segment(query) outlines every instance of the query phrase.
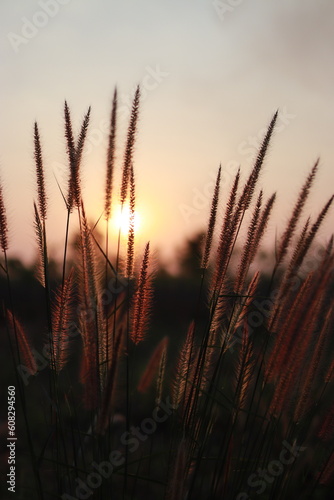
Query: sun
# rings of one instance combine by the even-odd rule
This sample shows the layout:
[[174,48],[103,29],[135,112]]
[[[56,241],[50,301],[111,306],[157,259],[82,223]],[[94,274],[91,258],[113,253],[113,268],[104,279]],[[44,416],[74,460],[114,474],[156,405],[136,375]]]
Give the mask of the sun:
[[[123,236],[125,236],[128,234],[130,227],[130,209],[128,205],[124,205],[123,207],[119,206],[115,207],[113,215],[110,220],[110,223],[115,230],[120,231]],[[134,215],[134,229],[135,233],[138,233],[141,223],[139,214],[137,210],[135,210]]]

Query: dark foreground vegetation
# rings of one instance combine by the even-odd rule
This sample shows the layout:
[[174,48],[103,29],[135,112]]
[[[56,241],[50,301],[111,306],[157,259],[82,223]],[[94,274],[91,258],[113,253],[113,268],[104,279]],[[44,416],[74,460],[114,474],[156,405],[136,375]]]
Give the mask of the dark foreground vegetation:
[[[10,243],[4,198],[0,187],[1,303],[1,402],[7,401],[7,386],[15,386],[16,443],[14,472],[15,495],[9,491],[8,448],[4,445],[1,457],[1,498],[32,499],[171,499],[175,500],[230,499],[330,499],[334,482],[333,265],[333,237],[321,246],[315,239],[325,216],[330,215],[331,199],[315,214],[304,217],[304,207],[318,169],[317,161],[304,181],[286,227],[277,240],[274,262],[270,274],[264,274],[257,257],[277,195],[266,196],[258,187],[261,170],[274,131],[277,114],[272,118],[253,166],[244,183],[238,171],[226,196],[219,200],[220,168],[218,174],[205,238],[192,242],[185,252],[177,277],[151,262],[151,250],[148,242],[140,256],[136,250],[134,152],[140,94],[137,88],[128,129],[119,190],[114,189],[115,146],[117,126],[117,95],[115,91],[111,115],[107,159],[104,213],[98,223],[89,224],[81,191],[80,168],[91,110],[86,115],[77,139],[73,132],[69,107],[65,104],[65,136],[69,167],[68,187],[59,186],[65,208],[66,232],[63,261],[56,265],[48,254],[48,197],[44,179],[44,162],[38,126],[34,129],[37,199],[34,209],[39,262],[36,270],[27,269],[18,261],[7,259]],[[126,251],[122,255],[120,241],[111,241],[108,226],[113,198],[130,205],[130,221]],[[1,403],[1,435],[5,444],[8,435],[6,405]],[[72,219],[79,220],[78,244],[70,252]]]

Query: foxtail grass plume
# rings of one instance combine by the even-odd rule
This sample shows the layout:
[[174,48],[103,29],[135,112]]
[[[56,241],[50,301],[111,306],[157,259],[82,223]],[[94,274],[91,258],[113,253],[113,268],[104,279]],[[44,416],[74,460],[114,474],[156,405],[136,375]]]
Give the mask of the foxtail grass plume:
[[239,357],[236,374],[235,404],[234,419],[240,411],[244,408],[249,386],[251,382],[254,371],[255,362],[253,352],[252,344],[249,339],[249,328],[246,321],[243,325],[243,332],[241,346],[239,353]]
[[235,332],[239,331],[239,328],[244,328],[244,324],[247,319],[247,315],[249,312],[250,307],[254,299],[256,290],[258,286],[260,274],[258,270],[254,275],[248,287],[246,294],[245,300],[242,302],[238,308],[237,303],[234,308],[234,313],[230,321],[230,329],[232,332],[233,328]]
[[77,147],[75,145],[69,109],[65,100],[65,135],[67,143],[67,148],[70,166],[70,171],[67,204],[69,210],[71,211],[75,205],[79,209],[81,202],[81,192],[80,171],[80,167],[85,141],[88,129],[91,109],[90,106],[84,117],[79,136]]
[[302,188],[299,195],[291,216],[281,240],[279,248],[276,259],[276,267],[282,262],[287,252],[289,244],[293,236],[304,207],[308,197],[314,180],[318,170],[319,158],[315,163]]
[[65,131],[65,136],[67,148],[67,152],[69,161],[70,172],[69,179],[67,202],[69,210],[72,210],[74,201],[74,187],[76,172],[76,151],[75,144],[70,113],[70,110],[66,101],[65,100],[64,109]]
[[[308,286],[303,302],[299,307],[299,320],[293,323],[292,328],[289,324],[287,327],[290,341],[289,344],[284,346],[286,354],[285,358],[278,361],[279,375],[269,412],[279,415],[283,409],[291,406],[291,400],[289,400],[293,385],[296,380],[298,375],[302,372],[305,361],[308,357],[309,351],[309,346],[311,345],[313,333],[318,326],[318,322],[322,313],[322,301],[321,296],[324,289],[324,284],[321,279],[316,285],[315,288]],[[313,276],[311,273],[309,284],[314,283]]]
[[169,342],[169,338],[167,336],[163,338],[155,349],[139,382],[137,388],[140,393],[145,393],[149,388],[152,384],[155,378],[158,374],[158,372],[162,358],[167,347]]
[[38,203],[39,213],[41,218],[44,224],[47,214],[47,199],[45,187],[44,172],[41,144],[40,141],[40,136],[37,123],[35,121],[34,128],[34,147],[35,145],[34,153],[36,168],[37,183],[38,199]]
[[141,87],[137,86],[134,97],[128,130],[127,135],[123,165],[123,169],[121,185],[120,198],[120,202],[122,206],[126,199],[127,195],[131,164],[133,163],[133,159],[134,147],[137,129],[137,125],[139,112],[140,94],[140,88]]
[[283,299],[279,301],[277,306],[273,310],[272,314],[268,322],[268,327],[269,331],[277,331],[274,345],[271,351],[266,365],[265,372],[268,382],[275,381],[281,371],[282,365],[287,357],[293,341],[292,332],[297,328],[301,321],[303,316],[303,307],[308,295],[312,280],[312,276],[309,274],[304,282],[293,296],[287,293],[283,296],[278,296]]
[[300,267],[303,261],[305,256],[309,249],[323,221],[328,211],[332,204],[334,198],[334,194],[327,202],[319,214],[316,220],[310,229],[309,232],[306,236],[302,246],[299,253],[295,258],[293,262],[291,262],[290,267],[291,271],[293,269],[295,273]]
[[157,387],[155,403],[159,406],[162,400],[163,386],[165,378],[166,367],[167,355],[167,343],[164,347],[161,357],[159,365],[157,381]]
[[7,218],[4,200],[3,195],[3,189],[1,181],[0,184],[0,243],[1,249],[5,254],[8,249],[8,229]]
[[45,264],[46,266],[45,257],[45,248],[43,224],[40,217],[38,209],[36,203],[34,203],[34,226],[36,237],[38,248],[38,255],[39,257],[36,272],[37,278],[43,287],[45,287]]
[[191,383],[189,375],[189,372],[194,363],[195,352],[194,341],[194,337],[195,325],[192,320],[187,332],[186,339],[179,353],[178,359],[176,365],[176,369],[174,379],[172,385],[172,399],[174,407],[178,407],[185,396],[186,387],[188,384],[188,393],[189,391],[189,387]]
[[256,158],[254,166],[248,179],[246,183],[242,194],[240,198],[240,205],[244,211],[247,210],[251,202],[254,192],[260,173],[262,167],[269,147],[272,135],[273,134],[278,115],[278,111],[276,111],[270,123],[265,136],[262,142],[260,149]]
[[15,334],[15,338],[17,339],[20,355],[20,361],[24,364],[20,366],[21,371],[23,368],[28,371],[29,375],[35,375],[37,371],[37,365],[35,359],[33,355],[31,346],[29,341],[20,322],[15,318],[11,311],[7,310],[6,313],[6,318],[11,331]]
[[298,397],[294,411],[294,421],[299,423],[307,408],[307,404],[310,403],[310,395],[313,384],[320,366],[321,366],[321,359],[328,335],[334,323],[334,309],[332,306],[327,313],[319,334],[315,347],[312,353],[309,365],[304,376],[300,390],[298,392]]
[[241,259],[238,274],[236,279],[235,292],[236,294],[240,291],[245,280],[252,258],[255,254],[257,241],[256,243],[255,239],[256,233],[258,229],[258,225],[259,221],[263,195],[262,191],[260,191],[250,224],[249,225],[248,232],[245,244],[243,253]]
[[130,334],[131,339],[136,345],[144,339],[148,326],[152,297],[152,291],[151,276],[149,276],[148,271],[150,252],[150,245],[148,241],[145,247],[144,254],[138,280],[138,285],[135,293],[133,307],[133,315],[132,326]]
[[80,171],[81,161],[83,153],[84,146],[89,124],[91,108],[89,107],[87,112],[84,117],[80,132],[76,149],[75,165],[75,169],[74,169],[72,182],[73,196],[76,207],[80,208],[79,207],[81,202],[81,192]]
[[101,383],[101,374],[105,367],[100,363],[102,356],[101,350],[103,347],[103,332],[102,319],[98,301],[96,275],[95,258],[91,235],[88,225],[84,208],[82,202],[80,213],[81,226],[80,230],[81,236],[81,257],[82,261],[81,276],[81,298],[82,312],[79,317],[80,325],[80,331],[83,341],[83,353],[80,378],[82,383],[85,387],[85,402],[87,407],[95,408],[98,403],[98,399],[100,395]]
[[126,275],[129,280],[133,273],[134,251],[134,245],[135,233],[134,229],[135,207],[135,183],[133,165],[132,163],[130,166],[130,192],[129,207],[130,211],[129,218],[128,241],[127,246],[127,252]]
[[58,372],[64,368],[68,360],[70,343],[70,334],[69,336],[70,327],[74,317],[73,304],[74,306],[74,274],[72,269],[64,282],[64,286],[62,286],[56,291],[52,309],[53,329],[53,348],[54,352],[52,358],[55,364],[54,369]]
[[213,289],[218,291],[224,279],[229,261],[231,250],[235,233],[237,230],[237,224],[234,223],[233,217],[240,179],[240,170],[239,168],[234,180],[226,207],[223,224],[221,229],[216,257],[216,262],[213,283]]
[[219,199],[220,181],[221,175],[221,165],[218,171],[212,202],[209,221],[207,234],[206,237],[205,247],[202,260],[201,266],[202,270],[207,268],[209,259],[212,242],[215,226],[218,205]]
[[107,156],[106,182],[105,195],[105,214],[106,220],[110,220],[111,210],[111,202],[112,196],[113,178],[115,158],[115,143],[116,135],[117,113],[117,89],[115,88],[113,99],[110,123],[109,141],[108,145]]

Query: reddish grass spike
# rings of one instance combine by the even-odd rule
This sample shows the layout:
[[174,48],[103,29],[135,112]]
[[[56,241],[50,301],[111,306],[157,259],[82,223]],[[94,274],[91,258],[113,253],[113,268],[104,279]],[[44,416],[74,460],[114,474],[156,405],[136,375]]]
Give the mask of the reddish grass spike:
[[278,111],[276,111],[270,123],[265,136],[262,143],[255,162],[254,166],[250,175],[245,185],[244,190],[240,198],[239,202],[243,210],[247,210],[251,202],[254,192],[259,176],[270,142],[275,126],[277,119]]
[[73,171],[72,182],[72,188],[74,201],[75,205],[79,208],[81,201],[81,195],[80,172],[80,168],[83,151],[89,123],[91,108],[89,107],[87,112],[84,118],[79,136],[75,157],[75,162]]
[[44,235],[42,223],[37,208],[36,203],[34,203],[34,226],[37,240],[38,248],[38,255],[39,257],[36,272],[38,281],[40,282],[43,287],[45,287],[45,275],[44,271],[45,267],[44,239]]
[[130,168],[130,198],[129,203],[130,207],[129,226],[128,236],[127,255],[126,274],[128,279],[132,278],[133,272],[134,250],[134,240],[135,236],[134,229],[135,204],[135,184],[133,166],[131,163]]
[[[302,230],[297,242],[290,262],[288,267],[288,271],[281,281],[280,284],[277,295],[277,304],[274,310],[269,323],[271,330],[277,322],[277,316],[279,309],[283,310],[283,303],[285,303],[286,298],[289,297],[289,290],[291,287],[291,282],[295,273],[294,262],[295,262],[303,247],[306,237],[310,221],[310,218],[308,218]],[[274,274],[278,266],[275,264]]]
[[159,366],[157,381],[157,393],[155,401],[156,405],[160,405],[162,398],[163,386],[165,375],[166,364],[167,358],[167,345],[165,345],[162,353],[160,361]]
[[244,247],[244,251],[242,255],[235,287],[235,293],[238,294],[241,290],[247,274],[250,265],[253,257],[256,251],[257,243],[255,237],[258,229],[259,219],[262,201],[262,191],[260,191],[254,211],[253,216],[250,222],[247,236],[246,243]]
[[156,375],[164,352],[167,347],[169,340],[166,335],[160,342],[154,351],[140,380],[137,388],[140,393],[145,393],[148,389],[152,383]]
[[257,246],[258,246],[261,240],[267,226],[270,216],[272,210],[276,199],[276,193],[272,193],[274,194],[268,199],[266,204],[263,210],[260,218],[256,235],[255,240],[257,243],[256,247]]
[[83,203],[82,202],[80,214],[81,226],[80,230],[81,244],[82,270],[81,300],[82,308],[81,307],[82,314],[80,318],[81,324],[81,333],[84,345],[84,356],[87,358],[83,367],[83,373],[88,385],[88,393],[93,397],[92,404],[97,404],[101,388],[101,382],[105,366],[101,362],[104,332],[104,327],[98,299],[97,288],[95,258],[94,250],[92,244],[92,239],[85,214]]
[[173,382],[172,383],[172,401],[174,407],[178,407],[181,401],[185,394],[186,385],[191,385],[191,381],[189,381],[189,372],[194,355],[194,322],[193,320],[188,329],[186,339],[182,348],[180,351],[176,367],[176,370]]
[[81,203],[80,169],[80,167],[83,151],[89,123],[91,108],[89,107],[87,112],[84,117],[79,136],[77,147],[75,146],[69,109],[65,100],[65,135],[67,143],[67,148],[70,166],[70,170],[67,205],[69,210],[72,210],[74,206],[79,208]]
[[37,367],[36,362],[32,353],[30,345],[22,326],[18,320],[14,316],[10,310],[6,310],[6,315],[7,321],[13,333],[17,333],[16,337],[19,345],[19,349],[21,360],[24,364],[24,366],[28,371],[31,376],[37,373]]
[[148,275],[150,244],[147,242],[145,249],[141,268],[139,278],[138,287],[135,293],[133,308],[133,318],[130,336],[131,340],[136,344],[144,340],[148,324],[150,313],[150,307],[152,299],[152,287],[151,283],[152,279]]
[[[207,346],[204,352],[201,356],[200,362],[204,369],[194,372],[194,376],[191,380],[195,388],[199,384],[200,389],[199,396],[201,396],[206,391],[212,380],[213,375],[219,355],[221,347],[221,342],[220,338],[221,332],[221,323],[214,317],[212,323],[208,336]],[[194,391],[191,391],[193,397],[191,403],[192,407],[196,403]],[[189,409],[188,415],[192,413],[193,409]],[[196,366],[199,366],[197,359],[196,361]]]
[[[272,317],[268,327],[270,332],[277,325],[278,330],[274,345],[269,357],[265,373],[268,382],[272,382],[275,378],[282,370],[283,365],[285,365],[293,340],[293,333],[298,326],[300,319],[304,313],[304,304],[308,296],[311,285],[311,281],[312,275],[309,275],[291,302],[290,294],[286,296],[282,307],[284,318],[280,324],[280,317],[273,318]],[[285,314],[287,310],[289,314]]]
[[240,177],[240,168],[235,177],[233,185],[231,189],[229,199],[227,203],[223,224],[220,235],[218,250],[217,249],[216,265],[213,282],[214,284],[213,289],[219,289],[222,282],[223,281],[229,260],[230,250],[233,245],[233,239],[236,232],[239,219],[237,220],[233,213],[235,205],[238,189]]
[[296,227],[301,215],[317,172],[318,170],[319,158],[315,163],[302,188],[285,231],[282,237],[281,243],[278,252],[277,256],[276,267],[282,262],[287,252],[290,241],[294,234]]
[[294,418],[295,422],[299,422],[304,412],[304,410],[308,401],[313,382],[319,366],[320,366],[321,357],[324,347],[327,335],[330,330],[330,328],[333,324],[333,315],[334,307],[331,307],[327,314],[324,322],[316,342],[315,347],[312,353],[312,356],[300,389],[298,394],[298,398],[294,413]]
[[40,143],[40,137],[37,122],[35,122],[34,127],[34,155],[36,167],[37,184],[38,198],[38,203],[40,216],[43,222],[44,222],[47,216],[47,198],[45,189],[44,172],[41,144]]
[[[269,220],[270,216],[276,197],[276,193],[274,193],[268,200],[261,214],[260,211],[260,206],[258,211],[256,208],[254,216],[259,218],[255,232],[249,246],[248,255],[248,263],[246,267],[246,273],[254,259],[260,244]],[[242,284],[242,280],[239,284],[239,288]],[[247,239],[246,249],[248,244],[248,240]],[[244,278],[247,276],[245,274]]]
[[239,327],[241,327],[244,322],[246,314],[247,314],[250,306],[253,301],[256,289],[258,285],[260,274],[258,270],[254,275],[251,281],[247,290],[246,295],[247,296],[243,304],[241,304],[240,311],[237,318],[236,324],[233,331],[237,331]]
[[313,336],[318,324],[319,318],[322,312],[322,296],[324,282],[317,283],[316,294],[312,293],[312,287],[309,294],[306,295],[304,300],[300,306],[300,317],[299,321],[295,322],[295,328],[291,332],[291,337],[292,341],[288,347],[288,351],[285,362],[285,365],[279,364],[280,378],[276,386],[274,396],[270,408],[270,413],[275,412],[279,415],[283,408],[287,407],[287,400],[290,395],[295,382],[301,375],[309,347]]
[[242,345],[241,343],[240,354],[237,368],[236,379],[237,383],[236,387],[236,391],[235,418],[238,413],[244,406],[247,394],[247,390],[251,381],[254,367],[255,361],[252,355],[252,346],[249,340],[249,335],[247,322],[244,322],[243,326]]
[[96,279],[95,266],[95,258],[94,251],[92,243],[90,230],[88,224],[86,217],[83,203],[81,203],[81,240],[82,262],[82,267],[84,282],[84,291],[86,303],[85,306],[89,308],[95,303],[97,295]]
[[2,184],[0,181],[0,243],[1,249],[5,254],[8,249],[8,228],[6,212],[5,205],[3,197],[3,191]]
[[73,318],[73,284],[73,269],[72,269],[65,281],[63,286],[59,288],[55,295],[55,301],[53,307],[53,343],[54,353],[53,357],[55,364],[55,369],[58,373],[66,364],[68,359],[69,343],[70,338],[68,332],[69,327]]
[[117,113],[117,89],[115,88],[113,99],[111,116],[110,120],[110,124],[109,141],[107,155],[106,183],[105,194],[105,216],[108,221],[111,214],[111,203],[112,193],[113,177],[115,158],[115,139],[116,135]]
[[303,247],[305,242],[306,236],[307,236],[310,223],[310,218],[309,216],[304,225],[297,242],[291,259],[290,266],[291,268],[291,263],[295,262]]
[[127,194],[130,172],[130,167],[133,162],[133,157],[135,140],[136,136],[138,117],[139,113],[140,91],[139,85],[136,90],[132,106],[130,121],[128,129],[123,166],[122,180],[121,185],[120,199],[120,203],[123,205],[125,201]]
[[309,232],[305,238],[304,243],[301,248],[301,249],[294,262],[292,261],[290,265],[291,271],[296,272],[300,267],[303,261],[305,256],[309,249],[327,213],[329,209],[332,204],[334,198],[334,194],[328,201],[323,208],[319,214],[317,219],[311,228]]
[[76,165],[76,150],[75,145],[69,108],[65,100],[64,110],[65,128],[65,135],[67,147],[67,155],[68,153],[70,172],[69,179],[67,203],[69,210],[72,210],[74,201],[74,180]]
[[220,184],[221,172],[221,167],[220,165],[218,172],[213,196],[209,222],[207,234],[206,239],[205,248],[202,260],[201,267],[203,269],[207,269],[210,253],[215,226],[219,197]]
[[78,140],[77,148],[76,149],[76,159],[77,167],[78,169],[82,158],[82,157],[85,141],[88,129],[90,117],[91,109],[90,105],[85,116],[84,117],[81,129]]
[[[83,395],[83,402],[86,409],[92,410],[96,410],[99,404],[100,388],[99,374],[95,358],[93,359],[94,346],[90,344],[84,343],[81,359],[80,372],[79,378],[84,390]],[[84,335],[85,339],[91,337],[94,333],[85,331]],[[81,328],[81,332],[83,332],[85,327],[82,323]]]

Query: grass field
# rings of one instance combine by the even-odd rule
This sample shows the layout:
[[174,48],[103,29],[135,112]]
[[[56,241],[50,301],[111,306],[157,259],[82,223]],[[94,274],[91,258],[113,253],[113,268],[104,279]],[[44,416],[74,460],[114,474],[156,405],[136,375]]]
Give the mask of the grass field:
[[[136,196],[134,151],[140,102],[140,88],[136,88],[124,151],[119,193],[114,187],[115,147],[117,136],[117,94],[115,90],[110,121],[109,147],[107,152],[104,212],[96,223],[89,224],[82,192],[80,169],[90,117],[89,108],[78,135],[73,131],[70,110],[66,102],[64,109],[65,140],[68,158],[68,187],[59,186],[67,216],[61,272],[54,274],[48,249],[48,192],[44,177],[44,160],[38,125],[33,128],[37,190],[34,215],[39,264],[36,274],[36,313],[26,325],[21,317],[25,294],[18,295],[13,267],[8,257],[10,242],[4,194],[0,188],[0,223],[2,312],[2,360],[5,384],[2,401],[6,401],[8,385],[16,406],[15,495],[8,490],[8,452],[2,456],[2,498],[31,499],[189,499],[330,499],[334,482],[333,297],[333,237],[322,247],[316,237],[324,218],[330,214],[333,197],[326,201],[317,214],[304,214],[305,205],[319,167],[317,161],[303,181],[284,231],[277,237],[275,259],[270,275],[261,270],[257,257],[276,199],[275,193],[267,197],[259,187],[261,170],[275,131],[276,113],[272,118],[246,182],[242,184],[239,171],[221,201],[219,168],[197,273],[191,277],[191,290],[177,296],[180,311],[192,296],[190,324],[181,328],[177,311],[168,311],[173,329],[160,322],[161,330],[149,325],[159,324],[156,285],[159,271],[154,264],[149,241],[138,256],[135,226]],[[126,247],[109,235],[112,202],[116,199],[124,211],[129,206],[129,222]],[[69,252],[73,224],[79,222],[75,254]],[[7,437],[7,415],[3,415],[2,436]]]

